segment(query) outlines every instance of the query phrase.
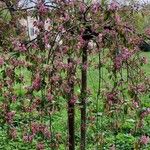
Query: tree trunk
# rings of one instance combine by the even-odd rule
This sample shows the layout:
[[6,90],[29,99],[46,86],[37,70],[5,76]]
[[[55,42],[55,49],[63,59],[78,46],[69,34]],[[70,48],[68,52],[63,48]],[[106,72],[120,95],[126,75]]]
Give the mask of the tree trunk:
[[[68,94],[68,128],[69,134],[68,132],[69,136],[69,150],[75,150],[75,136],[74,138],[75,133],[73,132],[75,132],[74,125],[74,118],[75,114],[74,109],[74,102],[73,104],[72,99],[74,95],[74,81],[71,80],[71,79],[74,75],[75,74],[74,65],[73,65],[71,69],[69,67],[68,72],[68,85],[70,89],[70,92]],[[73,61],[70,57],[68,60],[68,64],[71,63],[73,64]]]
[[83,67],[82,65],[81,76],[81,128],[80,126],[81,130],[81,139],[80,143],[81,141],[80,145],[81,144],[80,146],[81,150],[85,150],[86,144],[86,106],[87,90],[87,67],[86,69],[87,65],[87,50],[88,42],[86,42],[83,48],[82,59],[82,63]]

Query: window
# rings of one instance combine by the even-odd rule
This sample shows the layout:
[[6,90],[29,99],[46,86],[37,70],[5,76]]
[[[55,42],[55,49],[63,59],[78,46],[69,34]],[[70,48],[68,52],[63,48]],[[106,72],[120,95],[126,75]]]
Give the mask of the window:
[[30,28],[30,36],[34,36],[34,28]]

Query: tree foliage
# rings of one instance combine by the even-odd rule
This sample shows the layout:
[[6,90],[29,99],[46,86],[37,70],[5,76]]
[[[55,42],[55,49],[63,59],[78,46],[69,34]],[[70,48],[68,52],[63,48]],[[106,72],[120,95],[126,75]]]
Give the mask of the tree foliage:
[[[30,149],[65,149],[67,146],[70,150],[79,149],[83,150],[96,148],[97,149],[121,148],[123,141],[117,139],[121,137],[122,139],[126,138],[120,132],[126,129],[125,134],[131,135],[129,138],[131,144],[131,148],[141,149],[148,143],[148,136],[144,129],[144,123],[146,118],[150,112],[150,108],[145,108],[142,101],[144,96],[148,95],[150,88],[150,81],[143,71],[141,66],[146,63],[146,58],[140,56],[140,52],[137,46],[141,39],[135,33],[134,24],[130,24],[129,20],[122,18],[127,12],[117,3],[113,2],[107,5],[96,2],[87,4],[81,1],[75,1],[55,0],[50,3],[43,0],[38,0],[30,14],[36,20],[32,26],[37,27],[36,38],[32,40],[27,40],[25,27],[20,26],[19,18],[26,18],[28,8],[21,7],[16,3],[19,1],[5,1],[4,2],[11,16],[10,22],[1,22],[3,29],[1,36],[1,55],[0,59],[1,71],[1,76],[0,93],[1,97],[0,106],[0,118],[3,130],[8,132],[7,136],[15,141],[20,140],[25,143],[29,143]],[[91,69],[94,76],[90,85],[90,75]],[[107,134],[110,134],[113,140],[108,139]],[[129,148],[129,144],[123,143],[126,144],[125,149]],[[45,23],[49,24],[48,28],[45,28]],[[132,124],[132,127],[124,128],[124,127]],[[64,114],[68,113],[68,120]],[[130,12],[129,17],[133,15]]]

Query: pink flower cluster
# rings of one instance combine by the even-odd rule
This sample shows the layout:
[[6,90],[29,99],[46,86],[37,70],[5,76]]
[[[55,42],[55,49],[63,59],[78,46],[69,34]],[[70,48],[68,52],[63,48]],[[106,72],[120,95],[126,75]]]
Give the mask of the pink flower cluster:
[[80,3],[79,8],[80,12],[83,12],[81,13],[85,12],[86,8],[86,5],[82,3]]
[[101,43],[103,38],[103,34],[100,33],[98,36],[98,42]]
[[130,49],[124,48],[123,47],[121,55],[123,60],[126,60],[132,55],[132,51],[128,50]]
[[24,68],[25,62],[24,60],[20,60],[13,58],[10,60],[10,64],[14,66],[14,67],[21,66],[19,67],[23,66]]
[[14,47],[14,48],[16,51],[25,52],[27,49],[25,45],[19,41],[15,40],[16,41],[12,41],[14,42],[12,43]]
[[48,93],[47,95],[47,99],[50,103],[53,99],[53,95],[50,93]]
[[37,148],[35,149],[40,150],[44,150],[44,146],[45,148],[44,143],[40,142],[38,143],[37,144]]
[[83,70],[87,70],[88,68],[88,64],[86,63],[85,62],[82,66]]
[[75,96],[71,96],[73,97],[71,98],[69,103],[73,105],[75,104],[77,100],[77,96],[73,95]]
[[54,83],[58,83],[59,80],[60,82],[60,76],[58,75],[53,76],[51,77],[51,81]]
[[16,102],[17,98],[16,94],[15,96],[14,94],[12,97],[12,102]]
[[147,110],[142,111],[140,115],[141,117],[142,118],[143,118],[148,115],[150,114],[150,108],[145,109]]
[[35,110],[41,103],[41,101],[38,97],[31,105],[30,107],[25,107],[24,110],[25,108],[25,112],[31,112]]
[[39,74],[37,74],[32,84],[32,88],[37,91],[40,89],[41,85],[41,78]]
[[148,63],[148,59],[147,58],[143,56],[141,59],[141,61],[143,64],[147,64]]
[[67,13],[63,13],[63,16],[61,18],[62,21],[67,21],[71,18],[70,17]]
[[14,115],[15,117],[15,112],[7,112],[5,116],[5,119],[8,124],[12,124],[13,120]]
[[132,103],[134,108],[139,108],[139,104],[137,100],[136,102],[134,99],[133,103]]
[[117,56],[115,59],[114,64],[115,69],[118,70],[121,68],[122,64],[122,57],[121,56]]
[[84,38],[83,40],[82,36],[79,36],[78,40],[79,38],[79,42],[77,44],[77,48],[79,49],[83,47],[85,43]]
[[50,34],[49,33],[45,33],[44,36],[44,42],[47,47],[48,47],[49,43]]
[[29,135],[25,134],[23,137],[23,140],[26,142],[32,142],[33,139],[37,133],[42,133],[43,134],[45,138],[50,138],[50,133],[46,125],[36,123],[32,123],[31,126],[31,130],[32,134],[27,134]]
[[59,69],[61,71],[63,69],[71,69],[73,67],[73,63],[69,62],[71,63],[65,63],[61,61],[57,60],[59,61],[55,61],[55,65],[58,71]]
[[39,1],[38,6],[37,4],[38,8],[38,12],[42,15],[43,15],[47,14],[48,10],[48,9],[42,1]]
[[60,49],[62,54],[66,54],[67,53],[69,48],[67,47],[69,46],[62,46]]
[[24,141],[27,142],[32,142],[32,141],[34,137],[34,135],[24,135],[23,138]]
[[40,132],[41,133],[43,134],[45,138],[50,138],[50,133],[47,126],[42,124],[34,123],[32,123],[31,126],[31,130],[33,135],[34,135]]
[[121,20],[120,16],[116,14],[115,16],[115,20],[118,24],[119,22],[120,24]]
[[1,56],[0,58],[0,66],[1,66],[4,64],[4,60]]
[[69,86],[70,85],[64,84],[62,84],[62,89],[63,89],[65,93],[70,93],[71,89]]
[[39,29],[43,28],[44,24],[44,22],[42,21],[34,21],[33,24],[33,26],[38,28]]
[[7,77],[11,78],[14,74],[14,70],[12,68],[8,67],[7,69],[6,67],[6,73]]
[[145,33],[149,36],[150,36],[150,28],[146,29]]
[[114,11],[118,9],[119,8],[119,4],[115,1],[111,1],[113,2],[110,4],[109,10]]
[[112,105],[117,102],[117,93],[113,92],[112,94],[112,92],[108,92],[106,95],[108,103],[108,104]]
[[145,92],[146,88],[144,84],[139,84],[135,86],[130,89],[135,93],[141,93]]
[[150,141],[150,137],[148,136],[142,135],[140,139],[140,143],[144,145],[148,144]]
[[130,58],[132,54],[132,51],[130,51],[126,48],[123,48],[120,54],[119,54],[115,57],[114,64],[115,69],[118,70],[122,67],[123,62]]
[[92,11],[95,13],[97,13],[100,7],[100,3],[99,2],[95,2],[92,7]]
[[15,128],[11,128],[13,129],[10,129],[9,134],[10,135],[12,139],[16,139],[17,137],[17,130]]

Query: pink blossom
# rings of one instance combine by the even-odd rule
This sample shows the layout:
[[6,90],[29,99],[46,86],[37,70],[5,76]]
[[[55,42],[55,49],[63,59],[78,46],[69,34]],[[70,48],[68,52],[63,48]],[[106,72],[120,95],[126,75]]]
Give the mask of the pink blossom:
[[119,70],[121,68],[123,61],[121,56],[116,56],[115,60],[114,61],[114,66],[116,70]]
[[85,43],[84,38],[83,40],[82,36],[79,36],[78,40],[79,38],[79,42],[77,44],[77,48],[79,49],[83,47]]
[[31,43],[33,44],[31,45],[33,49],[37,49],[38,47],[39,46],[35,43]]
[[50,93],[48,93],[47,95],[47,99],[50,103],[52,101],[53,97],[54,96]]
[[4,60],[1,56],[0,59],[0,66],[4,64]]
[[13,82],[14,81],[10,79],[6,79],[6,82],[8,86],[12,86]]
[[122,54],[123,59],[125,60],[129,58],[132,54],[132,51],[128,50],[130,49],[124,48]]
[[24,141],[27,142],[32,142],[34,137],[34,135],[24,135],[23,138]]
[[117,2],[113,1],[110,5],[109,9],[113,11],[117,10],[119,6],[119,4]]
[[49,130],[48,129],[46,125],[36,123],[32,123],[31,126],[31,130],[33,135],[34,135],[40,132],[44,135],[45,138],[50,138],[50,134],[51,135]]
[[32,85],[33,89],[37,90],[38,91],[40,89],[41,85],[41,78],[39,74],[37,74],[34,80]]
[[116,14],[115,16],[115,20],[118,24],[119,22],[120,24],[121,20],[120,16]]
[[48,9],[42,1],[41,0],[38,4],[38,11],[41,15],[45,15],[48,11]]
[[15,95],[12,96],[12,101],[15,102],[17,98],[17,96]]
[[88,68],[88,64],[86,63],[85,62],[82,66],[83,70],[87,70]]
[[64,13],[62,19],[64,21],[68,21],[70,18],[68,14],[66,13]]
[[10,124],[13,122],[13,118],[15,114],[15,112],[10,112],[6,113],[6,114],[5,118],[7,123]]
[[141,93],[145,91],[146,89],[145,85],[143,84],[139,84],[132,88],[132,90],[136,93]]
[[73,95],[75,96],[71,96],[73,97],[71,98],[69,103],[73,105],[74,104],[75,104],[77,100],[77,96]]
[[69,48],[67,47],[69,46],[62,46],[61,49],[60,49],[63,54],[66,54],[67,53]]
[[142,57],[141,60],[141,61],[143,64],[147,64],[148,63],[148,59],[146,57]]
[[145,90],[145,86],[141,84],[142,85],[138,85],[137,88],[137,92],[144,92]]
[[150,36],[150,28],[146,29],[145,33],[149,36]]
[[100,5],[101,4],[97,2],[93,4],[92,11],[95,13],[97,13],[99,9]]
[[98,36],[98,42],[101,43],[102,42],[103,34],[100,33]]
[[44,24],[44,22],[42,21],[37,21],[37,25],[38,29],[43,28]]
[[62,26],[64,25],[60,25],[58,28],[58,30],[62,32],[62,33],[66,31],[64,27]]
[[15,51],[16,50],[22,52],[26,51],[27,49],[25,45],[19,41],[15,40],[13,43]]
[[38,132],[39,128],[38,130],[38,125],[36,123],[32,123],[31,126],[32,135],[33,133],[34,135]]
[[70,93],[71,89],[68,85],[64,85],[64,87],[63,88],[65,93]]
[[68,65],[68,69],[74,68],[73,67],[73,62],[69,62]]
[[40,142],[37,144],[37,150],[44,150],[44,143]]
[[150,140],[149,136],[142,135],[140,139],[140,143],[144,145],[148,144],[150,141]]
[[150,108],[146,108],[143,112],[142,110],[140,117],[141,115],[141,118],[143,118],[148,115],[150,114]]
[[113,93],[111,92],[110,92],[106,94],[107,100],[110,105],[114,104],[115,102],[116,104],[117,98],[116,94],[117,95],[114,91]]
[[79,10],[80,8],[80,12],[85,12],[86,8],[86,6],[82,3],[80,3]]
[[117,55],[114,61],[114,66],[118,71],[121,67],[123,62],[130,58],[132,54],[132,51],[128,50],[127,48],[123,48],[120,52],[121,53]]
[[14,70],[10,68],[6,68],[6,74],[10,79],[14,74]]
[[43,133],[44,137],[46,138],[50,138],[51,135],[47,128],[45,128],[42,133]]
[[46,45],[46,47],[49,43],[49,39],[50,35],[47,33],[45,34],[44,35],[44,42]]
[[139,103],[137,101],[133,101],[133,107],[138,108],[139,108]]
[[51,80],[54,82],[58,82],[60,79],[61,78],[57,75],[56,75],[52,77],[51,76]]
[[13,129],[10,129],[9,133],[12,139],[16,139],[17,137],[17,130],[15,128],[11,128]]

